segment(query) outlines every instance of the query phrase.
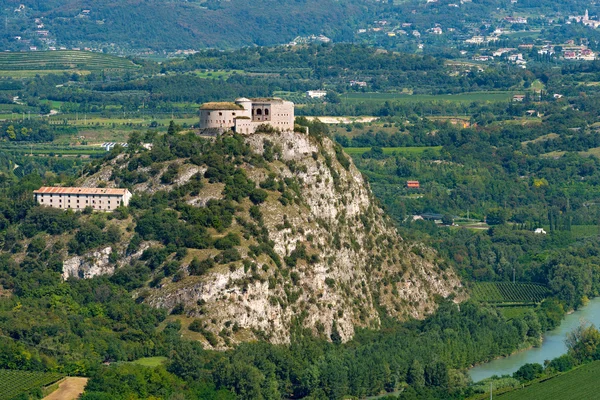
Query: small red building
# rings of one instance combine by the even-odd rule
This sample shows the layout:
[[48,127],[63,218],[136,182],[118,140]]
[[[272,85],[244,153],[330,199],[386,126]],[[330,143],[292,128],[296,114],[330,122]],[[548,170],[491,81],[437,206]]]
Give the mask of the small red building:
[[420,186],[419,181],[412,181],[410,180],[406,182],[407,188],[420,188]]

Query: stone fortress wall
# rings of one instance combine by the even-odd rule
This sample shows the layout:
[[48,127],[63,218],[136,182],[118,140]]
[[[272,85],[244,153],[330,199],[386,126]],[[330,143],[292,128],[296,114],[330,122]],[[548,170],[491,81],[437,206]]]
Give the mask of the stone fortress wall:
[[259,126],[265,124],[269,125],[281,131],[291,131],[294,127],[294,103],[277,98],[251,99],[239,98],[234,102],[215,102],[203,104],[200,108],[200,130],[217,130],[220,134],[230,129],[241,134],[253,134]]

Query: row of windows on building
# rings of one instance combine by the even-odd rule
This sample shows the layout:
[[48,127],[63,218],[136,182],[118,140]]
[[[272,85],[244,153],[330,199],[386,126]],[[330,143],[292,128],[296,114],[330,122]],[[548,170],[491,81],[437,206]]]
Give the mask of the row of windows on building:
[[[61,195],[60,197],[50,196],[47,198],[44,196],[40,196],[40,204],[46,204],[51,205],[54,203],[58,203],[59,207],[63,205],[63,199]],[[93,197],[92,199],[86,199],[85,202],[86,206],[91,204],[92,208],[101,208],[102,202],[101,204],[100,198]],[[120,201],[115,199],[114,203],[110,199],[105,202],[108,209],[111,209],[113,205],[119,205]],[[71,207],[71,195],[70,194],[64,203]],[[79,195],[77,195],[76,202],[76,206],[78,207],[84,203],[82,202],[80,203]],[[98,200],[98,203],[95,201]]]

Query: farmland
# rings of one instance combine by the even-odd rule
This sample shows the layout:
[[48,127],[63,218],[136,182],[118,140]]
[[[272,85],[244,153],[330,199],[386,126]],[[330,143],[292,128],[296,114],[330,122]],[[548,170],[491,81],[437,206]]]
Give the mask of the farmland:
[[538,303],[548,296],[549,291],[545,286],[536,284],[522,283],[498,282],[480,282],[474,284],[472,290],[472,298],[478,301],[491,303],[511,305],[516,304]]
[[299,92],[295,92],[275,91],[274,96],[280,97],[286,100],[294,102],[296,104],[318,104],[323,103],[323,99],[315,98],[311,98],[307,97],[305,93]]
[[233,75],[240,74],[244,74],[244,70],[197,70],[193,72],[196,76],[207,79],[226,79]]
[[58,73],[68,71],[90,71],[113,70],[127,70],[136,69],[138,66],[129,60],[124,58],[96,53],[81,51],[66,51],[29,52],[17,53],[0,53],[0,76],[8,76],[18,78],[28,77],[38,73]]
[[0,370],[0,399],[10,399],[24,393],[44,387],[56,382],[63,377],[58,373],[33,372],[10,370]]
[[514,391],[498,396],[501,400],[516,400],[559,399],[563,400],[588,399],[597,398],[598,386],[597,379],[600,373],[600,361],[596,361],[551,379],[541,382],[533,384],[523,389]]
[[166,363],[168,358],[164,357],[144,357],[146,358],[141,358],[134,361],[132,363],[148,367],[157,367]]
[[494,102],[509,101],[513,93],[511,92],[493,92],[470,92],[457,94],[453,95],[449,94],[437,95],[425,95],[421,94],[415,95],[411,95],[403,93],[377,93],[373,92],[367,93],[348,93],[341,96],[342,102],[349,103],[358,103],[362,102],[373,103],[382,103],[387,101],[404,102],[408,103],[421,102],[444,101],[463,103],[478,102],[486,102],[484,101]]
[[[424,151],[429,150],[435,152],[437,155],[443,146],[422,146],[420,147],[392,147],[382,148],[384,154],[390,154],[397,153],[405,155],[408,154],[422,154]],[[349,147],[344,149],[344,151],[351,156],[360,155],[371,150],[371,147]]]

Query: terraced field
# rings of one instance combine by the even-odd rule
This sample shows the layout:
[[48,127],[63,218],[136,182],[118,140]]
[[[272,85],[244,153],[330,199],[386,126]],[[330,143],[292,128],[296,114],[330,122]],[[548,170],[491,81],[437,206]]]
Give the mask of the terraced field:
[[539,303],[549,295],[549,291],[545,286],[536,284],[526,283],[494,282],[482,282],[475,283],[472,289],[472,298],[477,301],[500,304],[513,305]]
[[35,372],[11,370],[4,370],[0,369],[0,399],[11,399],[23,393],[26,393],[32,390],[44,387],[56,382],[62,378],[62,375],[58,373],[53,373]]
[[12,53],[10,52],[0,53],[0,75],[4,75],[4,71],[24,72],[29,71],[49,71],[58,72],[68,70],[95,71],[98,70],[125,70],[139,68],[134,63],[127,59],[119,57],[97,53],[82,51],[75,51],[66,50],[62,51],[50,51],[30,52]]

